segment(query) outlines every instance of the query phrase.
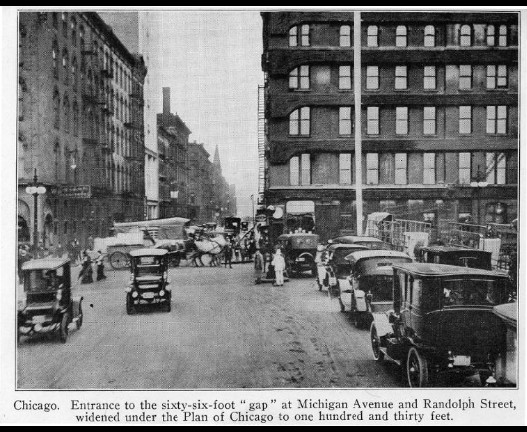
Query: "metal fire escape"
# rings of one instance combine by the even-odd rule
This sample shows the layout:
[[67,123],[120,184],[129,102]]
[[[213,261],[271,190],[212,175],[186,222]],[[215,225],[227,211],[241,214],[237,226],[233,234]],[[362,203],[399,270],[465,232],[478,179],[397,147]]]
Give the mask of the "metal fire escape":
[[265,107],[265,85],[259,85],[258,88],[258,197],[258,201],[262,202],[266,185],[266,166],[267,166],[265,158],[266,154],[266,130]]

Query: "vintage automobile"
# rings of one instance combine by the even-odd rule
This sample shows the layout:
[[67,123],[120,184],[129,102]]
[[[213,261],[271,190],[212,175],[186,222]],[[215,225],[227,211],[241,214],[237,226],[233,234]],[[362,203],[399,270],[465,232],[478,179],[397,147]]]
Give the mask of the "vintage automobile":
[[415,263],[393,265],[393,310],[385,313],[373,313],[374,319],[370,328],[370,335],[374,360],[381,361],[387,356],[405,369],[409,387],[426,387],[442,376],[455,373],[461,376],[473,376],[479,373],[480,382],[485,385],[495,382],[493,375],[498,355],[503,352],[506,339],[506,325],[493,311],[493,307],[508,302],[512,286],[508,277],[499,272],[440,264]]
[[495,373],[496,384],[500,386],[514,386],[517,384],[518,366],[517,360],[518,356],[517,337],[517,326],[518,304],[514,302],[500,305],[494,307],[494,313],[506,324],[506,342],[504,351],[499,354],[496,362]]
[[481,250],[450,246],[434,245],[423,247],[416,247],[416,261],[426,263],[447,264],[488,270],[492,270],[491,256],[491,252]]
[[19,304],[18,317],[18,340],[22,336],[31,336],[37,334],[56,334],[64,344],[68,338],[70,324],[74,324],[78,330],[82,326],[83,318],[82,303],[83,297],[74,297],[72,294],[70,260],[62,258],[44,258],[25,262],[22,267],[22,275],[24,292]]
[[[374,313],[385,312],[391,308],[393,304],[392,288],[393,284],[393,265],[396,264],[412,262],[411,257],[405,253],[391,250],[366,250],[351,253],[345,257],[350,269],[348,282],[351,288],[340,293],[341,307],[343,311],[350,311],[352,320],[357,328],[369,328]],[[350,296],[343,296],[349,292]]]
[[310,271],[313,277],[317,275],[317,266],[315,261],[315,257],[317,252],[317,246],[319,243],[319,236],[316,234],[302,233],[295,233],[291,234],[282,234],[277,239],[277,244],[283,251],[286,263],[287,275],[299,275],[304,272]]
[[126,289],[126,311],[130,315],[136,312],[137,306],[144,305],[159,305],[163,307],[165,311],[170,312],[171,308],[171,291],[169,287],[168,272],[168,268],[169,252],[163,249],[143,248],[130,251],[130,266],[131,274],[129,284]]
[[355,251],[364,250],[368,250],[367,246],[355,244],[331,244],[326,247],[327,257],[325,261],[324,272],[324,278],[319,289],[325,288],[329,291],[339,290],[339,279],[346,280],[350,273],[351,267],[350,262],[345,259],[346,256]]
[[340,236],[327,241],[331,244],[356,244],[363,245],[371,249],[375,249],[392,250],[393,248],[390,244],[383,241],[375,237],[365,236]]

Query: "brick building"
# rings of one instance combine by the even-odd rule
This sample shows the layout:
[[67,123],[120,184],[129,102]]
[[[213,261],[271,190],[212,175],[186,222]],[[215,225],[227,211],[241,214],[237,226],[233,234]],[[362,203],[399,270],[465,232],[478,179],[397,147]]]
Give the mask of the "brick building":
[[18,167],[19,186],[18,207],[20,233],[24,233],[20,241],[34,240],[24,227],[33,225],[33,198],[25,193],[26,186],[31,183],[36,169],[38,181],[46,187],[46,194],[39,197],[37,213],[39,238],[47,245],[60,242],[64,244],[76,237],[85,247],[87,236],[106,236],[114,221],[139,220],[144,218],[144,178],[143,85],[146,69],[141,57],[132,55],[96,13],[42,12],[20,12]]
[[[354,96],[360,91],[361,107],[363,215],[378,211],[389,211],[420,220],[444,219],[507,223],[517,217],[518,169],[518,15],[514,13],[461,13],[371,12],[361,14],[360,67],[362,78],[360,87],[354,86],[354,12],[263,12],[263,50],[262,65],[265,75],[263,114],[265,121],[264,205],[285,206],[297,203],[297,208],[314,209],[317,230],[329,236],[343,229],[355,230],[355,161]],[[292,229],[302,219],[292,219]],[[285,221],[275,221],[277,226]]]

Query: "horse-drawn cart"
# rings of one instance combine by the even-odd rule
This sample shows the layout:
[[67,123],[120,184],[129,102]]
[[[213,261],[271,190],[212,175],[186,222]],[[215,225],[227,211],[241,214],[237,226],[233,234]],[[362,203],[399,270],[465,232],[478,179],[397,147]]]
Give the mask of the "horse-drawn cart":
[[130,266],[129,253],[133,250],[143,248],[146,246],[143,244],[116,244],[114,245],[107,245],[107,254],[109,263],[112,268],[118,270],[127,268]]

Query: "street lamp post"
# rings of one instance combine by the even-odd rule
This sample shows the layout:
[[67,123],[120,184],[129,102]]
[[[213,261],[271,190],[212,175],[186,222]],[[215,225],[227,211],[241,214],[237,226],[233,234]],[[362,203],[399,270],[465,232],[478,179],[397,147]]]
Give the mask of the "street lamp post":
[[37,171],[35,167],[34,172],[33,184],[27,187],[26,188],[26,193],[33,195],[34,199],[34,214],[33,237],[33,246],[35,253],[38,248],[38,196],[46,193],[46,188],[38,183]]
[[254,194],[252,194],[251,193],[250,198],[252,202],[252,217],[253,227],[255,224],[255,209]]
[[482,175],[480,170],[478,169],[476,178],[473,179],[470,184],[471,187],[476,188],[477,198],[477,221],[478,225],[481,225],[480,208],[480,199],[481,189],[486,187],[488,186],[488,182],[487,182],[485,177]]

